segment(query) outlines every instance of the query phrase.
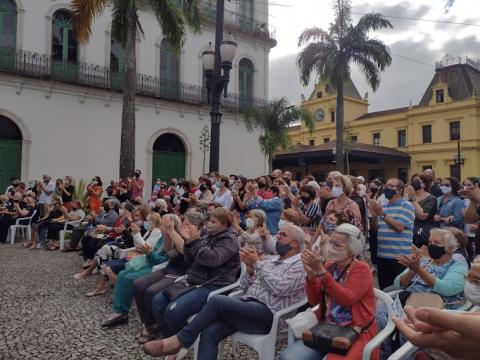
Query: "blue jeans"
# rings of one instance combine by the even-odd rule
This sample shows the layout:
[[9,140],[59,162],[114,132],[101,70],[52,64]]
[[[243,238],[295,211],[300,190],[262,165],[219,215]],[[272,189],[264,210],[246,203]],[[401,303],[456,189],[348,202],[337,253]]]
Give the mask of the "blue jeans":
[[304,345],[303,340],[299,340],[284,349],[280,355],[280,360],[322,360],[325,355],[318,350],[310,348]]
[[207,301],[208,296],[210,292],[216,289],[216,287],[204,286],[193,290],[171,301],[165,296],[163,290],[152,298],[152,311],[157,322],[160,333],[166,338],[174,335],[188,324],[188,319],[193,315],[201,311]]
[[265,334],[269,333],[272,325],[273,315],[269,308],[265,304],[255,301],[245,301],[223,295],[218,295],[211,298],[206,304],[201,312],[187,325],[177,333],[177,337],[184,347],[190,347],[201,333],[199,348],[198,358],[202,360],[216,360],[218,351],[218,342],[238,331],[251,334]]

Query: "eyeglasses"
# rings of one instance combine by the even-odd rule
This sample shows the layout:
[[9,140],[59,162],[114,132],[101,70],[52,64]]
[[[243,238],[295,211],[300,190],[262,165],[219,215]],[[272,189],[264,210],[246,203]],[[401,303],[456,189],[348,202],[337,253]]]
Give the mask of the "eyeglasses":
[[396,189],[398,186],[397,185],[387,184],[386,183],[385,187],[391,189]]
[[279,234],[281,237],[285,237],[289,235],[283,231],[281,231],[277,233],[277,237]]

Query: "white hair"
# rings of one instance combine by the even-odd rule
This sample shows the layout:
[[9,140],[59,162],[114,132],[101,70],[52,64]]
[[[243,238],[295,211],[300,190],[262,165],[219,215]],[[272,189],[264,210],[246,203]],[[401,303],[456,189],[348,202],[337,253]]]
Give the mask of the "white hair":
[[310,181],[306,184],[310,186],[316,191],[320,189],[320,187],[318,183],[319,182],[314,181],[315,180]]
[[346,223],[344,223],[335,228],[335,232],[341,234],[347,236],[347,242],[350,249],[354,256],[355,257],[362,256],[364,251],[365,245],[365,239],[360,229],[353,225]]
[[298,249],[299,252],[303,250],[304,248],[305,237],[305,233],[300,227],[295,225],[291,223],[289,223],[283,227],[282,230],[289,228],[291,233],[292,238],[297,241]]
[[161,211],[166,211],[168,210],[168,206],[165,200],[161,199],[157,199],[155,202],[155,205],[159,207]]
[[253,210],[249,210],[249,215],[254,217],[261,221],[256,225],[259,225],[260,226],[266,222],[266,214],[263,210],[259,209],[251,209]]
[[446,252],[451,254],[453,254],[458,247],[458,242],[456,238],[452,232],[448,230],[435,228],[430,230],[430,237],[437,235],[441,236],[444,242],[445,253]]

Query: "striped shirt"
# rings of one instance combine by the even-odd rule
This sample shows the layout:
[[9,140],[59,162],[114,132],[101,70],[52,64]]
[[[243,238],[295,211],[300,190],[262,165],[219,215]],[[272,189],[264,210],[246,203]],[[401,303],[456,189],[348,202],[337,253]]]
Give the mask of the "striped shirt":
[[321,208],[318,202],[314,201],[313,201],[307,206],[308,205],[302,203],[301,207],[301,211],[305,217],[306,217],[310,220],[310,224],[301,224],[302,228],[312,229],[314,230],[318,228],[321,218],[322,215]]
[[381,218],[378,219],[378,257],[384,259],[394,259],[399,255],[410,255],[413,235],[413,230],[415,215],[414,207],[411,203],[403,199],[399,199],[393,203],[382,206],[385,215],[393,219],[402,223],[405,227],[404,231],[398,232],[392,228]]
[[243,299],[253,298],[263,303],[274,313],[290,306],[306,297],[304,290],[306,275],[299,253],[284,260],[280,260],[278,255],[267,256],[256,262],[254,266],[254,274],[250,275],[247,271],[240,280],[240,287],[244,292]]

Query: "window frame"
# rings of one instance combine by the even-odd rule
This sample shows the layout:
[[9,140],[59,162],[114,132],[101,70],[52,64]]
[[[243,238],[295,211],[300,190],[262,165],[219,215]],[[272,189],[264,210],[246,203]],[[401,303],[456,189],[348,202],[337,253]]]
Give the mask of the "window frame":
[[[442,89],[436,89],[435,92],[435,100],[437,104],[440,104],[445,102],[445,91],[442,87]],[[440,99],[441,101],[438,100]]]
[[380,146],[381,140],[381,133],[379,132],[374,132],[376,133],[372,133],[372,144],[375,146]]
[[[397,147],[398,147],[402,148],[407,147],[407,136],[406,129],[401,129],[397,130]],[[403,141],[400,140],[404,139],[403,140]]]
[[[432,142],[432,137],[433,129],[431,124],[424,124],[426,125],[422,125],[422,144],[431,144]],[[425,131],[427,129],[429,129],[429,134],[426,134]],[[426,135],[429,137],[428,141],[426,141]]]
[[461,125],[459,120],[455,121],[449,122],[449,129],[450,141],[457,141],[461,140]]

